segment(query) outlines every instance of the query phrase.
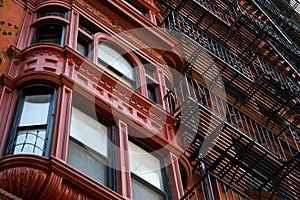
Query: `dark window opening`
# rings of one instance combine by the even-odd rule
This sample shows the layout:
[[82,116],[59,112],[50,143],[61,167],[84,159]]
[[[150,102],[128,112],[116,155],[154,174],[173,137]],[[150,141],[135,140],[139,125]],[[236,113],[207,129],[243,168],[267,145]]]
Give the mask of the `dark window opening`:
[[64,42],[64,26],[60,24],[45,24],[37,27],[36,27],[34,36],[32,44],[42,43],[49,43],[58,45],[62,46]]
[[79,20],[79,26],[78,24],[79,30],[80,32],[86,34],[88,36],[93,37],[97,32],[101,32],[101,29],[94,24],[95,23],[92,23],[87,19],[80,15]]
[[148,95],[148,99],[149,99],[156,103],[159,103],[158,92],[158,86],[154,84],[149,84],[148,82],[147,87]]
[[86,39],[80,35],[78,35],[77,42],[77,51],[84,56],[89,58],[90,56],[91,42],[88,41],[88,39]]

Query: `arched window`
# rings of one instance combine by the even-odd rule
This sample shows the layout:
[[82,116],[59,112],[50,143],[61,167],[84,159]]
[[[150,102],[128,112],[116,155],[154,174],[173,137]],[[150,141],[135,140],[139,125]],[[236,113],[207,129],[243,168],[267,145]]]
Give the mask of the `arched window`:
[[34,31],[31,43],[34,44],[41,43],[45,43],[56,44],[62,46],[64,45],[65,34],[66,24],[68,23],[67,19],[67,15],[68,13],[66,9],[61,8],[45,7],[47,8],[43,8],[37,12],[37,18],[34,24],[33,23]]
[[124,83],[133,88],[135,88],[135,70],[134,66],[127,56],[126,57],[125,51],[113,44],[108,42],[100,41],[98,45],[98,54],[97,61],[100,66],[115,77],[120,80]]
[[36,85],[32,86],[29,86],[21,90],[18,97],[16,110],[14,111],[14,115],[12,125],[12,130],[7,145],[6,154],[32,154],[44,156],[48,156],[50,145],[52,128],[53,126],[55,107],[55,100],[56,96],[55,88],[45,85]]

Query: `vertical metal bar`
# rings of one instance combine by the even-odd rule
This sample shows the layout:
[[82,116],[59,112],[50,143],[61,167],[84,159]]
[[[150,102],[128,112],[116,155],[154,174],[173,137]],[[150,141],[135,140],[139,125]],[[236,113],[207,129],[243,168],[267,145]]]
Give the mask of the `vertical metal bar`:
[[[293,129],[292,131],[291,127],[289,127],[290,132],[292,136],[294,142],[298,151],[299,151],[298,142],[295,138],[295,136],[296,134],[297,136],[297,133],[295,129],[295,135],[293,134]],[[299,136],[298,135],[298,137],[299,137]]]
[[271,139],[269,131],[266,129],[265,129],[267,134],[268,140],[269,138],[271,148],[274,153],[275,154],[276,154],[273,144],[273,143]]
[[182,98],[181,97],[182,100],[182,104],[185,100],[184,96],[184,92],[181,81],[180,80],[179,85]]
[[208,199],[206,197],[205,188],[205,184],[202,182],[205,181],[204,179],[201,183],[202,188],[201,186],[202,192],[204,199],[204,200]]
[[232,198],[232,200],[235,200],[235,196],[233,190],[234,189],[230,189]]
[[[224,120],[226,120],[226,113],[224,105],[223,101],[224,102],[226,101],[222,100],[221,103],[221,105],[223,113]],[[227,104],[227,103],[226,102],[226,104]]]
[[277,144],[278,138],[277,137],[275,138],[273,133],[272,132],[272,137],[276,147],[278,154],[278,155],[282,160],[283,158],[281,155],[281,153],[279,149]]
[[210,200],[214,200],[213,192],[212,189],[212,185],[211,180],[209,172],[207,175],[209,186],[208,190],[209,188],[209,198]]
[[241,114],[239,110],[238,109],[239,120],[241,124],[244,134],[245,132],[245,127],[244,129],[243,119],[242,121],[243,117],[242,119]]
[[218,196],[218,200],[221,200],[221,196],[220,192],[219,183],[218,179],[214,180],[216,181]]
[[260,142],[258,141],[256,142],[259,142],[262,146],[263,142],[262,141],[261,134],[258,127],[256,122],[253,123],[255,123],[255,127],[258,133],[258,135]]
[[253,122],[252,121],[254,120],[250,119],[249,119],[251,126],[252,132],[254,133],[254,137],[255,141],[258,141],[256,136],[256,132],[254,126],[253,127]]
[[279,138],[278,137],[278,141],[280,145],[281,150],[285,160],[287,160],[287,158],[284,150],[281,143],[281,139]]
[[196,187],[194,188],[195,200],[198,200],[197,190]]
[[283,133],[284,135],[284,137],[287,144],[289,150],[292,156],[293,154],[293,153],[287,138],[285,132]]
[[265,142],[265,148],[266,146],[268,150],[269,148],[269,146],[265,135],[263,127],[259,125],[260,127],[260,129],[262,133],[263,138]]
[[243,117],[246,125],[247,131],[247,135],[252,138],[250,135],[250,131],[247,119],[249,118],[245,116],[247,115],[243,114]]
[[213,96],[212,98],[213,93],[209,90],[209,94],[211,102],[211,110],[214,114],[215,112],[214,109],[215,111],[213,100]]
[[219,96],[215,95],[213,96],[215,96],[216,106],[217,109],[216,109],[218,113],[218,114],[221,118],[221,113],[219,107],[219,100],[217,99],[221,99],[217,97]]
[[224,193],[226,200],[228,200],[228,197],[226,187],[224,183],[222,184]]

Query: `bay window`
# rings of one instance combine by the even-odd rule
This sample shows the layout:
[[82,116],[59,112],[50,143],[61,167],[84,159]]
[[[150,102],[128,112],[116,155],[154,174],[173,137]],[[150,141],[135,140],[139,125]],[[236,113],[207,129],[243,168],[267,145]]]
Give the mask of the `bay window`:
[[15,116],[12,130],[13,130],[8,142],[6,154],[32,154],[44,156],[48,155],[50,147],[51,135],[53,124],[55,108],[55,89],[49,86],[41,85],[36,85],[34,86],[27,87],[20,91],[17,104],[17,108],[15,112]]

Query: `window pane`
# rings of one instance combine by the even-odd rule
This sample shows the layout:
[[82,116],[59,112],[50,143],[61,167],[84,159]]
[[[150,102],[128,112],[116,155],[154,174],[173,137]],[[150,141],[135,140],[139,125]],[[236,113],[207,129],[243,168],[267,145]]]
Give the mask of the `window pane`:
[[108,180],[107,174],[108,174],[106,162],[98,156],[89,151],[85,148],[78,145],[70,139],[69,143],[68,156],[68,164],[89,177],[100,183],[104,185],[107,185],[107,178]]
[[108,127],[102,124],[95,119],[74,107],[72,108],[71,127],[70,134],[71,136],[85,145],[106,157],[107,157],[107,141]]
[[144,184],[136,180],[132,177],[132,195],[133,195],[132,199],[135,200],[164,200],[164,194],[161,193],[153,190],[149,187],[148,187]]
[[56,17],[66,18],[66,11],[59,9],[48,9],[50,8],[43,10],[39,12],[37,17],[39,18],[47,16],[58,16]]
[[80,37],[78,37],[77,42],[77,51],[81,54],[86,57],[88,57],[89,53],[89,48],[90,44],[89,42],[85,40]]
[[54,44],[61,45],[62,33],[63,27],[62,25],[54,24],[45,24],[47,25],[42,25],[37,27],[36,30],[36,34],[35,39],[33,43],[50,43]]
[[43,155],[44,145],[45,143],[46,129],[34,129],[30,130],[18,131],[16,141],[14,150],[13,154],[30,154]]
[[131,172],[138,176],[147,182],[162,190],[163,188],[162,182],[161,169],[160,160],[146,151],[134,144],[130,142],[129,143],[130,167]]
[[153,85],[149,84],[147,84],[148,98],[149,99],[156,103],[158,103],[157,92],[157,87]]
[[103,61],[108,65],[115,69],[116,70],[123,75],[124,75],[128,78],[133,81],[134,79],[133,67],[131,63],[124,58],[118,51],[114,49],[104,42],[99,42],[98,49],[98,58]]
[[36,125],[47,124],[47,121],[51,96],[50,94],[47,94],[43,95],[34,95],[26,96],[24,102],[23,108],[21,114],[19,125],[20,126],[27,126]]

